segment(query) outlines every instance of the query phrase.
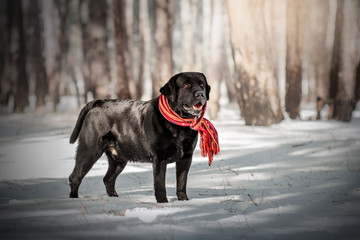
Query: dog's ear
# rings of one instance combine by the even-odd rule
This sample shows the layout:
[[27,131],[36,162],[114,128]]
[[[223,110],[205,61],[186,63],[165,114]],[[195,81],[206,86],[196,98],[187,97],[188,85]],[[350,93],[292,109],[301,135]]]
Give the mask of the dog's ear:
[[160,93],[162,94],[168,99],[172,102],[175,101],[176,97],[176,79],[178,78],[179,74],[177,74],[175,75],[169,79],[169,81],[160,89]]
[[209,96],[211,88],[209,84],[208,86],[207,80],[204,74],[202,73],[200,74],[204,77],[206,84],[206,99],[209,100]]

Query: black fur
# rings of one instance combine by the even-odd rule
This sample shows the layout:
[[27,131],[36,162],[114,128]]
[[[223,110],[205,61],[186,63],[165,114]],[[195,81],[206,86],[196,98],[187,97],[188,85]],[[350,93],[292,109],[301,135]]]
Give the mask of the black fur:
[[[115,190],[115,180],[129,161],[153,163],[154,190],[157,202],[168,202],[166,195],[165,180],[166,167],[168,163],[176,162],[177,194],[179,200],[188,200],[186,192],[187,175],[192,161],[192,155],[196,145],[198,133],[188,127],[182,127],[168,122],[160,113],[158,107],[159,97],[147,101],[96,100],[87,104],[81,111],[69,142],[74,143],[79,137],[75,167],[69,179],[71,189],[70,197],[74,198],[78,197],[78,189],[82,180],[101,155],[105,152],[108,158],[109,165],[108,170],[104,178],[107,194],[111,196],[118,196]],[[207,83],[205,76],[200,73],[189,72],[175,75],[159,91],[168,98],[171,108],[184,118],[195,118],[201,111],[191,107],[200,104],[204,105],[209,98],[210,87]]]

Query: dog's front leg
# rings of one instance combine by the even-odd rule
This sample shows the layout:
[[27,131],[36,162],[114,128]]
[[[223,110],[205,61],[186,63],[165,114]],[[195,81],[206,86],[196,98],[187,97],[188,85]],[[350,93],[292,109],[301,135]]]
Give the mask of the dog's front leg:
[[185,200],[189,200],[186,193],[187,178],[190,167],[192,161],[192,157],[191,156],[189,157],[185,157],[176,163],[176,167],[177,185],[177,189],[176,193],[178,197],[178,200],[182,201]]
[[158,203],[164,203],[168,202],[168,200],[166,196],[166,192],[165,179],[167,163],[163,161],[154,160],[153,165],[154,188],[155,192],[155,196]]

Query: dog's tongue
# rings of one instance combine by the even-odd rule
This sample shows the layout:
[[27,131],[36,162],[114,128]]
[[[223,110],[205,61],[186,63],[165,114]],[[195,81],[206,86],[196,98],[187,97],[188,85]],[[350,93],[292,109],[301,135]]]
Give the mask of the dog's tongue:
[[203,106],[201,103],[199,103],[197,104],[191,107],[193,107],[193,109],[197,110],[201,110]]

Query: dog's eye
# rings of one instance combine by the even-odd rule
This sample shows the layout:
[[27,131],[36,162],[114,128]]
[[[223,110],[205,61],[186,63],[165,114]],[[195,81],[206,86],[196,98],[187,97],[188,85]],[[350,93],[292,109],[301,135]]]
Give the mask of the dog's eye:
[[191,84],[187,83],[186,82],[183,86],[185,87],[183,88],[190,88],[191,86]]
[[203,88],[204,86],[204,84],[202,83],[200,83],[200,87]]

